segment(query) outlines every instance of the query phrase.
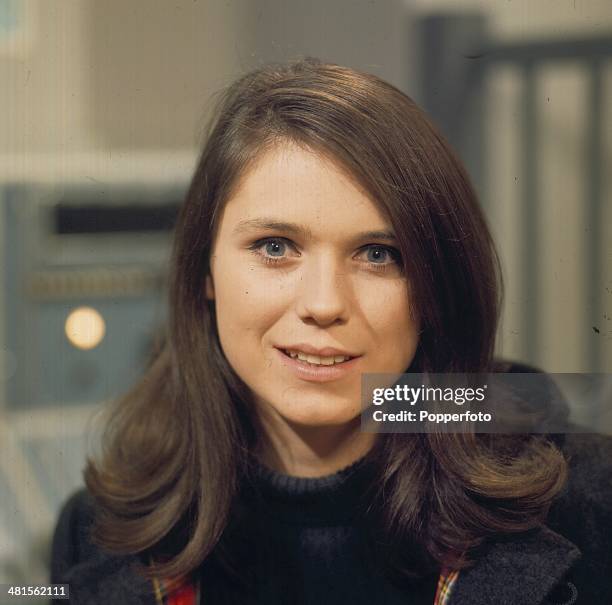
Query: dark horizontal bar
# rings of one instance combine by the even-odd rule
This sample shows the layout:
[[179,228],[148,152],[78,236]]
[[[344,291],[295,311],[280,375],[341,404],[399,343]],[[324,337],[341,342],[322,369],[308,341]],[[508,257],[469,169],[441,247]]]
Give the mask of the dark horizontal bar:
[[477,49],[465,55],[467,59],[480,60],[488,62],[502,61],[517,62],[566,60],[571,59],[591,59],[597,57],[612,57],[612,32],[605,35],[587,37],[546,40],[535,40],[493,44]]
[[59,203],[54,206],[54,232],[61,235],[68,234],[82,234],[132,232],[156,232],[171,231],[177,218],[179,203],[154,204],[96,205],[86,205],[78,206]]

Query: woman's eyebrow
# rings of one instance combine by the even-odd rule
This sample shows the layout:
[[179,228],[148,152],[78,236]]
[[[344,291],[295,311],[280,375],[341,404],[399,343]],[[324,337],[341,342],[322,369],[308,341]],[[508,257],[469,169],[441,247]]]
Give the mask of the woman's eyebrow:
[[[308,227],[294,223],[276,220],[270,218],[263,217],[251,219],[243,220],[238,223],[233,230],[234,235],[238,234],[251,230],[260,229],[273,231],[277,230],[300,236],[304,239],[312,239],[312,231]],[[391,230],[370,230],[355,234],[353,238],[356,241],[372,239],[396,242],[397,239]]]

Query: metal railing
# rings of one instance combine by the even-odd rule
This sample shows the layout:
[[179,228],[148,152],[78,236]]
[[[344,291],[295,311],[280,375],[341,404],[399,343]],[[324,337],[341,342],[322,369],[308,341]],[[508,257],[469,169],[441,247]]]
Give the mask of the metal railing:
[[575,231],[584,262],[582,317],[576,318],[583,329],[582,354],[588,371],[605,371],[604,354],[607,327],[606,322],[604,270],[606,227],[605,204],[610,202],[610,194],[605,192],[603,184],[606,136],[604,125],[605,93],[603,83],[604,71],[612,62],[612,34],[556,40],[497,42],[487,37],[486,20],[478,14],[428,16],[419,21],[421,64],[421,102],[457,150],[467,166],[485,207],[492,202],[487,192],[488,161],[484,146],[487,90],[487,82],[500,67],[511,67],[519,74],[522,86],[521,103],[521,196],[517,201],[522,219],[520,253],[520,288],[526,303],[522,311],[522,347],[525,361],[538,362],[541,343],[539,327],[541,319],[537,296],[543,269],[539,263],[542,253],[539,226],[542,222],[538,175],[545,160],[538,152],[538,123],[541,118],[537,102],[542,72],[545,68],[572,65],[586,74],[586,142],[585,173],[581,175],[585,185],[585,199],[581,206],[583,232]]

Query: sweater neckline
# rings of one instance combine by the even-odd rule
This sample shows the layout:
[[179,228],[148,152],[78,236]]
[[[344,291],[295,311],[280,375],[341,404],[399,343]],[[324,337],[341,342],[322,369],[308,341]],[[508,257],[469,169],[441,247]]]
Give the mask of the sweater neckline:
[[255,477],[258,482],[281,494],[292,496],[309,495],[314,495],[341,490],[343,485],[355,478],[354,475],[360,475],[366,463],[366,455],[352,463],[330,474],[318,477],[306,477],[290,475],[273,469],[259,462],[255,462]]
[[302,477],[289,475],[270,468],[259,462],[253,462],[250,485],[252,494],[259,503],[263,514],[270,518],[296,525],[323,526],[350,524],[362,514],[366,493],[371,484],[372,474],[367,455],[349,465],[331,474],[320,477]]

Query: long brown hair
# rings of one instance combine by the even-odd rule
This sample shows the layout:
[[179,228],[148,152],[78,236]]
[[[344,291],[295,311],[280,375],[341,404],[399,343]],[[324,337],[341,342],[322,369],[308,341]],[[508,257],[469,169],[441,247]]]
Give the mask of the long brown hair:
[[[230,514],[256,438],[249,389],[235,373],[222,352],[216,328],[214,301],[206,301],[204,284],[218,218],[235,185],[260,152],[285,140],[327,155],[350,172],[388,216],[396,234],[422,332],[415,359],[408,371],[437,372],[478,372],[491,370],[501,296],[499,262],[490,235],[466,172],[446,141],[412,100],[396,88],[374,76],[311,58],[257,69],[236,81],[222,96],[176,226],[169,291],[169,313],[165,342],[141,381],[119,401],[108,424],[101,459],[88,461],[84,479],[98,506],[94,538],[108,550],[119,553],[152,552],[180,527],[184,537],[179,550],[149,569],[150,574],[180,575],[196,568],[214,549],[230,520]],[[470,554],[490,535],[529,529],[543,521],[551,502],[565,481],[566,467],[562,454],[545,439],[514,439],[502,452],[491,439],[471,434],[381,435],[368,458],[379,470],[374,490],[383,530],[390,536],[409,537],[440,565],[459,568],[470,564]]]

